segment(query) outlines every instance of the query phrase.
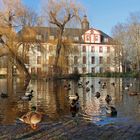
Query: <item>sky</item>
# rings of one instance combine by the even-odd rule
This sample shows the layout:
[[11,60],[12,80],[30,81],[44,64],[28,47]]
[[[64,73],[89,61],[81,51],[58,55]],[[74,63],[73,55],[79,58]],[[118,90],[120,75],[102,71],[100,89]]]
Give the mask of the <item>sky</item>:
[[[140,12],[140,0],[78,0],[84,7],[86,11],[86,14],[90,23],[90,27],[93,28],[100,30],[111,36],[112,28],[118,23],[122,23],[126,22],[127,18],[129,17],[130,13],[136,12]],[[38,10],[40,7],[40,0],[23,0],[24,3],[30,7],[31,7],[36,10]]]

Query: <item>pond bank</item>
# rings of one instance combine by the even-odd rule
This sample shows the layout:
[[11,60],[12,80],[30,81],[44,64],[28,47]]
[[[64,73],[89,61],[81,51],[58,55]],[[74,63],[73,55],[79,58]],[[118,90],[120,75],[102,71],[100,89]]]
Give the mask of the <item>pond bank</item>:
[[124,124],[110,124],[102,126],[98,126],[90,122],[86,121],[82,119],[78,120],[78,121],[74,119],[70,120],[69,119],[65,119],[56,123],[46,122],[48,123],[43,122],[38,125],[40,125],[38,129],[37,130],[33,130],[28,126],[30,125],[23,124],[19,122],[14,125],[1,125],[0,130],[0,140],[139,140],[140,138],[140,124],[128,124],[130,125]]

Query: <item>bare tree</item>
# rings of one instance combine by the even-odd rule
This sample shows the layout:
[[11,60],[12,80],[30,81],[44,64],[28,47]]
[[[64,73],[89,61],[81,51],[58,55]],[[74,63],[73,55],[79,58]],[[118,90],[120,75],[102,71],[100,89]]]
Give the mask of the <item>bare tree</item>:
[[[114,27],[113,31],[113,35],[117,42],[119,48],[116,48],[116,51],[120,50],[121,57],[119,57],[122,63],[122,65],[124,69],[123,71],[126,71],[127,63],[128,61],[131,62],[131,65],[136,67],[138,73],[140,69],[140,44],[139,40],[140,36],[140,16],[139,12],[134,12],[136,13],[131,13],[126,23],[119,24]],[[118,57],[118,54],[117,55]]]
[[19,37],[19,34],[17,34],[16,30],[19,26],[21,27],[38,25],[39,24],[37,15],[33,10],[29,10],[26,6],[22,4],[20,0],[11,0],[9,1],[5,0],[1,0],[0,3],[1,3],[0,8],[0,14],[1,18],[0,25],[0,35],[2,36],[6,36],[6,42],[3,42],[3,44],[5,47],[6,48],[2,48],[1,51],[0,56],[6,55],[10,55],[15,61],[17,65],[18,68],[23,71],[24,74],[24,71],[29,79],[30,75],[25,65],[25,59],[24,59],[26,55],[24,55],[24,57],[19,54],[18,49],[19,51],[19,45],[20,47],[22,43],[23,49],[22,54],[25,54],[25,49],[28,49],[29,43],[37,43],[35,37],[35,32],[34,34],[30,34],[30,36],[26,37]]
[[69,22],[75,19],[80,19],[81,9],[79,5],[75,3],[70,0],[64,1],[66,0],[47,0],[47,2],[45,5],[43,2],[43,6],[44,12],[47,16],[48,20],[49,23],[52,24],[57,27],[58,31],[58,35],[56,49],[56,54],[54,60],[54,71],[56,72],[58,66],[59,56],[60,58],[61,49],[63,46],[63,36],[66,28]]

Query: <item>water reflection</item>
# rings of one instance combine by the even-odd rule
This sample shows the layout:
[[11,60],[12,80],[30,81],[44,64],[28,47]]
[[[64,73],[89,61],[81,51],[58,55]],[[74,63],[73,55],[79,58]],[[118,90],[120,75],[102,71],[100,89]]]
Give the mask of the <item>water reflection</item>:
[[[48,115],[50,120],[55,121],[59,121],[60,118],[64,118],[66,116],[71,116],[69,100],[69,96],[75,95],[75,93],[78,93],[79,97],[80,108],[79,113],[83,116],[97,123],[106,121],[106,117],[105,110],[106,103],[105,99],[107,95],[110,95],[112,98],[111,104],[117,109],[118,114],[116,120],[120,121],[124,119],[125,120],[140,121],[139,114],[140,116],[140,103],[139,101],[140,95],[134,96],[129,96],[129,92],[134,91],[140,92],[139,81],[135,79],[130,79],[108,78],[83,77],[78,81],[70,81],[66,80],[58,81],[52,81],[34,80],[30,81],[28,86],[28,90],[33,90],[33,98],[29,101],[24,101],[19,98],[25,94],[25,90],[23,90],[23,82],[18,79],[13,79],[13,86],[7,86],[7,79],[0,79],[0,92],[4,92],[8,93],[8,98],[4,99],[0,97],[0,124],[8,124],[15,123],[16,119],[23,114],[29,111],[32,106],[36,106],[38,110]],[[125,86],[128,84],[134,85],[129,88],[129,90],[125,90]],[[98,98],[95,96],[98,91],[100,93],[100,97]],[[105,86],[102,85],[106,82]]]

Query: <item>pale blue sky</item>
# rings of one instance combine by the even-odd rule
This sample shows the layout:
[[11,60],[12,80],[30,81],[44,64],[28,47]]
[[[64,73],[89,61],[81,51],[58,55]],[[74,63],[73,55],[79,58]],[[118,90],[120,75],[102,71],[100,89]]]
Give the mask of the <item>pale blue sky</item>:
[[[118,23],[123,22],[125,22],[128,17],[130,13],[135,12],[136,12],[140,11],[140,0],[79,0],[80,3],[85,7],[90,24],[90,28],[91,27],[101,30],[109,35],[111,35],[111,31],[113,26],[114,26]],[[40,5],[40,0],[23,0],[26,4],[34,8],[35,9],[39,9]]]

